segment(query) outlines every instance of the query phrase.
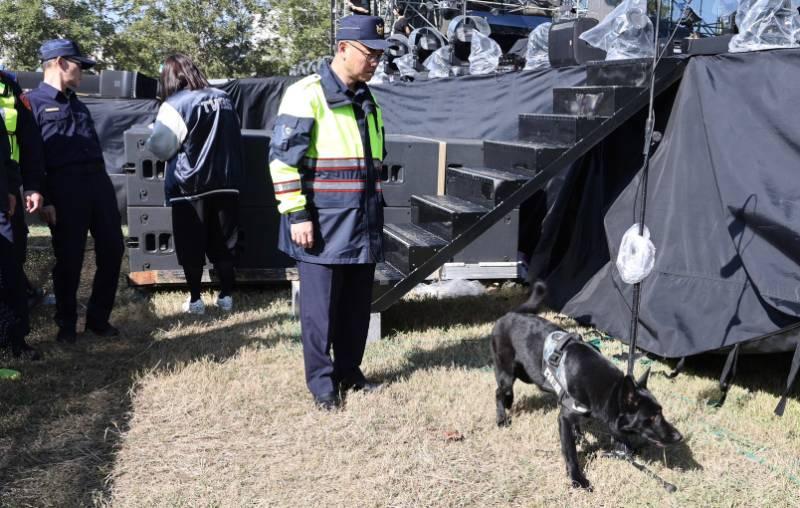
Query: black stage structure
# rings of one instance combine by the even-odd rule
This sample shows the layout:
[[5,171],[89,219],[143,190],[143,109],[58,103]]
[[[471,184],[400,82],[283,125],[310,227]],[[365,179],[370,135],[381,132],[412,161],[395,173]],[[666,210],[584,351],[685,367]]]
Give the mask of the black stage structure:
[[[800,319],[800,179],[795,177],[800,157],[800,126],[793,106],[800,103],[800,91],[785,85],[800,80],[800,49],[689,58],[682,81],[660,96],[656,103],[658,129],[666,134],[652,157],[648,193],[648,225],[657,249],[655,270],[643,283],[639,347],[662,357],[677,358],[713,351],[762,352],[795,351],[799,338],[791,329]],[[641,136],[644,120],[644,110],[626,122],[533,197],[520,230],[520,248],[529,259],[529,274],[549,282],[552,307],[627,341],[632,287],[621,283],[613,263],[622,233],[632,224],[639,181]],[[519,132],[519,113],[552,113],[552,88],[584,84],[585,67],[565,68],[381,85],[373,87],[386,119],[387,133],[440,138],[515,139]],[[155,100],[87,100],[96,121],[110,172],[123,172],[122,133],[132,125],[153,122],[157,106]],[[283,90],[297,78],[273,78],[234,80],[219,86],[231,93],[242,116],[244,128],[270,130]],[[756,341],[750,340],[784,330],[788,332]]]

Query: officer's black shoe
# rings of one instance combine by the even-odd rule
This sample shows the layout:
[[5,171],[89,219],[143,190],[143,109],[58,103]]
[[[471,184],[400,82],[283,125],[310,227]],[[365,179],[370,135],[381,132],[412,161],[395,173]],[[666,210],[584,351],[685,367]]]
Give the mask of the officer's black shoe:
[[77,339],[77,335],[73,327],[66,328],[59,328],[59,330],[56,337],[56,341],[61,343],[74,344]]
[[116,337],[120,335],[120,331],[109,323],[105,323],[104,325],[96,325],[87,323],[86,330],[90,331],[97,336],[102,337]]
[[15,358],[19,358],[30,361],[38,361],[42,359],[42,354],[38,350],[23,342],[20,346],[12,346],[12,354]]
[[330,392],[328,393],[314,396],[314,402],[317,408],[327,411],[332,411],[340,407],[341,403],[341,400],[337,392]]
[[343,393],[349,391],[360,391],[366,393],[373,393],[379,391],[383,388],[383,384],[370,382],[364,379],[359,381],[354,382],[342,381],[340,384],[340,391]]

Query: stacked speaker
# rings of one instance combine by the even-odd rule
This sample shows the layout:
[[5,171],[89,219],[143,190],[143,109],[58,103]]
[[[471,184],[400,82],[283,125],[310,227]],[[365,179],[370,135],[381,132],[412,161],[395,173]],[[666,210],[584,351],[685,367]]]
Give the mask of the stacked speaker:
[[[166,165],[145,148],[145,143],[151,132],[146,126],[135,126],[124,133],[128,200],[127,217],[129,230],[127,242],[131,272],[144,272],[154,270],[180,270],[175,252],[170,208],[165,204],[164,183]],[[268,168],[269,131],[260,130],[243,130],[242,135],[245,176],[240,195],[240,253],[237,266],[244,269],[284,268],[293,265],[293,261],[277,249],[279,217]]]

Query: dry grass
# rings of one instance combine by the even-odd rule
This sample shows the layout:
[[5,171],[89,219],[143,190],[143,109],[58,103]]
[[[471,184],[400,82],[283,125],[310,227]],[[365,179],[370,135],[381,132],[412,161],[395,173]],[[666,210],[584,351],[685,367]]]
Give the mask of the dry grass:
[[[555,402],[533,387],[517,384],[513,427],[499,430],[494,424],[494,383],[487,337],[493,321],[524,298],[522,288],[504,288],[484,297],[441,301],[407,301],[385,314],[386,339],[368,346],[364,367],[368,376],[388,383],[380,393],[349,396],[345,410],[329,414],[313,409],[303,379],[299,324],[290,314],[287,287],[239,295],[236,312],[225,316],[212,312],[203,318],[186,318],[179,313],[182,293],[142,293],[123,287],[113,319],[126,332],[119,342],[85,338],[73,349],[53,344],[49,309],[39,308],[33,341],[46,350],[48,360],[38,365],[5,364],[24,371],[22,381],[0,384],[0,505],[67,506],[102,504],[117,506],[730,506],[800,506],[800,405],[795,394],[782,419],[771,415],[789,364],[787,358],[741,358],[739,381],[720,410],[706,404],[718,395],[716,378],[721,360],[713,358],[691,364],[688,372],[671,381],[662,375],[671,365],[652,361],[651,389],[661,399],[667,415],[687,437],[687,444],[661,454],[650,449],[640,458],[653,471],[679,488],[672,496],[631,466],[600,456],[609,439],[598,428],[580,454],[596,492],[587,493],[569,488],[559,449]],[[47,251],[34,251],[34,277],[46,280]],[[605,341],[600,346],[610,357],[622,351],[617,342]]]

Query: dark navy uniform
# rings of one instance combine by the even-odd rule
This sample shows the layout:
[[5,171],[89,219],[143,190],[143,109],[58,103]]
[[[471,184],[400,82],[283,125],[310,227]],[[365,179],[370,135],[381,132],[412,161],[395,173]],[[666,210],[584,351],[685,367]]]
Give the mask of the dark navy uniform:
[[[282,215],[278,247],[296,260],[300,279],[300,315],[307,386],[319,404],[326,408],[338,403],[337,389],[339,385],[367,388],[368,384],[360,368],[367,338],[375,263],[383,261],[382,233],[384,204],[380,183],[381,160],[385,156],[382,113],[365,82],[348,89],[327,63],[320,71],[288,87],[282,100],[270,147],[270,169],[279,211]],[[341,20],[336,39],[357,41],[375,50],[385,49],[382,20],[376,17],[350,16]],[[305,249],[291,239],[292,224],[313,223],[313,245]]]
[[14,355],[18,356],[26,346],[24,340],[28,330],[25,314],[27,310],[27,304],[20,276],[22,272],[21,266],[18,262],[14,253],[14,234],[11,220],[8,196],[15,193],[21,182],[16,165],[12,163],[10,147],[6,127],[0,122],[0,346],[10,346]]
[[[43,178],[44,179],[41,142],[31,112],[22,99],[22,91],[13,76],[0,71],[0,111],[8,133],[11,153],[11,165],[20,171],[23,191],[42,193]],[[16,196],[16,209],[11,219],[14,236],[14,251],[22,270],[21,275],[25,292],[33,291],[24,272],[24,265],[26,260],[28,228],[25,219],[25,202],[18,186],[13,192]],[[29,326],[27,307],[25,307],[23,319],[27,330]]]
[[74,331],[77,319],[76,291],[78,287],[88,231],[94,239],[97,270],[87,310],[87,328],[100,330],[108,328],[108,320],[115,300],[121,261],[124,249],[120,218],[113,186],[105,170],[102,151],[90,112],[71,90],[67,90],[65,94],[44,82],[26,95],[44,146],[46,179],[45,198],[56,210],[56,224],[51,227],[53,245],[56,261],[53,271],[53,278],[57,309],[55,319],[61,331]]

